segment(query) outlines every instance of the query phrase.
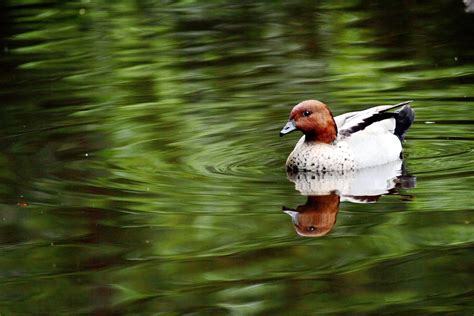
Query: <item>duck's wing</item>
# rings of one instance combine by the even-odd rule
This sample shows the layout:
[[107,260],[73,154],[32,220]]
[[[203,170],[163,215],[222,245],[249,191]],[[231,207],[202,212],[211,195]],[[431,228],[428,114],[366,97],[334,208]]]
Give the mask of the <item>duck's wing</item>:
[[370,108],[362,111],[356,112],[352,112],[341,115],[334,118],[339,132],[339,136],[343,137],[347,137],[356,132],[363,130],[367,127],[374,123],[390,118],[395,118],[397,115],[397,113],[389,112],[388,111],[408,104],[412,101],[406,101],[401,103],[393,105],[383,105]]
[[334,117],[335,122],[338,129],[339,131],[341,128],[345,123],[345,122],[359,113],[360,113],[360,111],[356,111],[354,112],[350,112],[339,115]]

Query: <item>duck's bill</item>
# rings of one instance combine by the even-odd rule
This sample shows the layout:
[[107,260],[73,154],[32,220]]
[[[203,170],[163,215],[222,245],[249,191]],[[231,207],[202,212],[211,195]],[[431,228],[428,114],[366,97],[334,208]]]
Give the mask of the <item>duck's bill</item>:
[[280,137],[291,132],[296,130],[298,128],[296,128],[294,120],[291,120],[287,122],[287,123],[280,132]]

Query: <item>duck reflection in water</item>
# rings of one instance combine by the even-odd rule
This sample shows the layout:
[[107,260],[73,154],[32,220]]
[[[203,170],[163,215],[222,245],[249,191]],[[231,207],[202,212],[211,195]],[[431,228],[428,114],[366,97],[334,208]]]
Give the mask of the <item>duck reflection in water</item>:
[[[293,209],[284,206],[283,211],[291,217],[297,233],[302,236],[309,237],[321,237],[330,232],[335,225],[340,203],[346,201],[357,203],[375,203],[382,195],[395,194],[400,195],[399,189],[404,188],[411,188],[415,186],[416,181],[415,177],[407,175],[401,159],[388,164],[354,171],[315,173],[311,172],[297,173],[287,172],[288,179],[295,183],[295,189],[307,197],[306,203]],[[402,195],[403,198],[411,197]]]

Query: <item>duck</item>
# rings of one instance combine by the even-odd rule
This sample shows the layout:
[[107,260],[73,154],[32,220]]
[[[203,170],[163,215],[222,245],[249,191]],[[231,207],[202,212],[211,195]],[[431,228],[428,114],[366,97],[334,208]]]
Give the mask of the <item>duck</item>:
[[[304,134],[299,140],[285,162],[287,171],[298,172],[314,172],[345,171],[354,170],[381,165],[394,161],[402,159],[402,145],[407,131],[415,119],[415,112],[410,106],[411,100],[392,105],[382,105],[373,107],[360,111],[346,113],[334,117],[328,106],[323,102],[316,100],[306,100],[293,107],[286,124],[280,132],[280,137],[295,131],[300,131]],[[396,109],[400,110],[393,112],[389,112]]]

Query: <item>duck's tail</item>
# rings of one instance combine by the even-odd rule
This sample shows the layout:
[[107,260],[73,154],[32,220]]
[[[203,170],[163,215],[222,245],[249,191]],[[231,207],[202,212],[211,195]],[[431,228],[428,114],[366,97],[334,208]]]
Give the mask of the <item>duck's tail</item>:
[[396,125],[394,133],[400,140],[401,141],[403,141],[406,133],[409,128],[413,122],[415,118],[415,112],[407,103],[400,111],[396,112],[395,118],[396,122]]

